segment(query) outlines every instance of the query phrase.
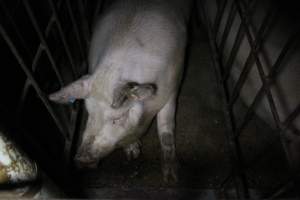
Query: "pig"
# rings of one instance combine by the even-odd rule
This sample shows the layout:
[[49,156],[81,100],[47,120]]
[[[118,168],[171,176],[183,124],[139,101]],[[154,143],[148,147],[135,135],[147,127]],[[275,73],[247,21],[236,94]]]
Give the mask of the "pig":
[[74,160],[82,167],[96,167],[100,159],[108,155],[117,148],[122,148],[129,159],[137,158],[140,153],[140,138],[147,129],[155,116],[157,117],[157,125],[160,144],[162,151],[162,171],[165,182],[177,181],[177,164],[174,133],[175,121],[176,99],[182,75],[187,36],[187,25],[189,17],[191,1],[183,0],[115,0],[104,12],[97,21],[94,29],[89,52],[89,73],[78,80],[49,95],[50,100],[60,103],[67,103],[79,99],[84,99],[88,115],[87,123]]

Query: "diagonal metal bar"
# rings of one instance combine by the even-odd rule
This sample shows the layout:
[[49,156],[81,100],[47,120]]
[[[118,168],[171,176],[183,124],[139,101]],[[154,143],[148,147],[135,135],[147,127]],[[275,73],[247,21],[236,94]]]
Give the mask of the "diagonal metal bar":
[[222,17],[224,14],[224,13],[228,0],[223,0],[222,2],[221,0],[221,4],[219,1],[219,4],[216,18],[215,19],[214,25],[213,26],[213,30],[215,34],[216,37],[219,30],[219,28],[222,18]]
[[82,32],[84,36],[86,46],[86,50],[87,50],[89,46],[90,30],[87,20],[87,17],[85,13],[84,6],[82,0],[77,0],[79,12],[82,28]]
[[232,1],[232,2],[229,13],[225,27],[225,28],[222,35],[219,47],[218,48],[220,55],[221,59],[223,57],[223,53],[225,45],[227,39],[232,26],[234,20],[237,13],[236,7],[234,1]]
[[[245,174],[244,169],[241,149],[239,145],[239,141],[234,137],[234,123],[232,114],[226,105],[228,100],[228,94],[226,86],[221,84],[223,89],[219,88],[222,92],[224,109],[225,118],[227,121],[228,129],[227,134],[227,139],[229,148],[230,158],[232,162],[232,168],[234,172],[234,176],[233,179],[235,186],[237,198],[249,198],[249,194],[248,187],[247,178]],[[215,40],[214,41],[215,36],[213,31],[212,26],[207,18],[207,15],[204,8],[203,4],[199,3],[203,20],[209,32],[208,37],[209,35],[209,39],[212,49],[213,59],[215,71],[216,71],[219,82],[221,83],[221,67],[222,63],[217,48],[217,44]]]
[[53,1],[54,0],[48,0],[48,1],[53,12],[53,17],[54,15],[55,20],[58,30],[59,34],[63,44],[67,57],[71,65],[72,72],[74,77],[77,78],[78,78],[78,74],[79,74],[75,65],[74,61],[72,57],[70,48],[68,44],[64,33],[62,27],[60,20],[58,16],[58,14],[56,6]]
[[64,125],[59,119],[55,112],[51,106],[46,95],[43,93],[37,82],[34,78],[32,73],[26,65],[23,59],[15,46],[5,30],[0,23],[0,33],[4,39],[4,40],[7,44],[9,48],[15,57],[21,68],[24,72],[31,82],[32,85],[39,97],[41,99],[47,110],[51,116],[59,130],[60,130],[62,134],[66,136],[68,134],[68,130]]
[[31,52],[29,49],[28,45],[22,36],[14,20],[13,19],[12,15],[8,12],[8,8],[6,6],[4,1],[0,0],[0,4],[1,12],[4,13],[4,14],[11,25],[12,25],[13,29],[17,36],[20,41],[21,44],[24,49],[26,54],[27,54],[28,58],[30,58],[32,57]]
[[[25,83],[26,84],[24,84],[20,98],[18,106],[18,111],[16,112],[20,114],[23,108],[23,105],[27,96],[30,84],[30,81],[27,77]],[[44,47],[42,42],[41,41],[34,55],[34,57],[32,61],[31,68],[32,72],[35,72],[39,60],[41,55],[44,50]],[[46,37],[48,37],[55,20],[54,16],[52,15],[50,18],[46,27],[45,34]],[[58,7],[60,7],[62,2],[62,0],[60,0],[58,3]]]
[[87,56],[85,49],[84,47],[83,49],[83,46],[80,35],[79,33],[80,33],[78,25],[76,22],[75,18],[70,2],[70,0],[66,0],[66,4],[67,8],[71,21],[75,34],[76,39],[78,43],[80,55],[81,55],[82,60],[86,60]]
[[[283,131],[280,130],[282,130],[282,126],[278,112],[274,102],[274,99],[271,93],[270,88],[266,88],[265,92],[267,96],[268,101],[276,127],[279,132],[280,137],[282,145],[286,155],[286,157],[289,163],[290,167],[292,167],[292,163],[290,157],[289,151],[287,147],[287,145],[285,141],[285,136]],[[254,51],[255,55],[254,55],[257,68],[259,72],[260,77],[264,85],[269,83],[268,77],[265,74],[261,63],[257,53],[258,52]],[[251,48],[254,48],[254,43],[253,39],[249,30],[249,27],[245,24],[246,33],[248,41],[250,44]],[[236,0],[239,14],[244,18],[247,17],[242,14],[242,10],[239,0]]]
[[266,88],[271,86],[274,81],[279,73],[281,68],[283,67],[282,64],[288,53],[292,48],[299,40],[298,36],[300,35],[300,31],[296,31],[293,35],[291,35],[286,43],[282,49],[278,57],[270,71],[267,80],[268,80],[259,90],[248,110],[240,126],[237,130],[236,132],[240,134],[244,128],[251,119],[254,113],[254,111],[257,105],[261,100],[263,96],[265,93]]
[[300,104],[298,104],[298,105],[292,113],[287,117],[283,123],[283,127],[282,129],[284,130],[289,127],[292,122],[300,115]]
[[[268,13],[269,13],[264,19],[264,20],[257,34],[256,35],[256,39],[252,41],[252,45],[250,44],[251,49],[246,61],[242,69],[243,69],[239,78],[234,88],[231,96],[229,106],[233,106],[239,95],[244,83],[245,83],[247,76],[252,68],[255,61],[255,56],[258,56],[258,52],[261,48],[264,40],[270,31],[272,26],[275,21],[276,18],[274,16],[277,11],[275,13],[271,8]],[[227,72],[224,77],[224,81],[226,81],[229,77],[232,66],[227,68]],[[243,26],[247,26],[245,23],[241,25]]]
[[58,68],[53,56],[51,52],[44,36],[37,22],[30,5],[29,5],[27,0],[23,0],[23,4],[26,10],[31,22],[34,27],[35,31],[36,31],[41,42],[48,57],[51,64],[52,68],[54,71],[56,75],[61,86],[65,85],[64,84],[64,82],[60,73],[58,70]]

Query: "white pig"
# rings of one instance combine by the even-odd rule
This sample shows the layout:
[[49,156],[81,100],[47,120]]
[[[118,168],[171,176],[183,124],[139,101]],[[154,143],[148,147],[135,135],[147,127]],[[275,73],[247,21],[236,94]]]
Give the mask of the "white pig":
[[97,22],[94,30],[89,53],[89,73],[81,78],[49,96],[52,101],[66,103],[75,99],[84,99],[86,108],[88,112],[88,119],[81,143],[75,157],[76,162],[84,166],[95,167],[101,158],[106,156],[117,148],[123,148],[129,158],[136,158],[140,152],[139,138],[147,129],[153,118],[157,115],[157,124],[160,143],[162,150],[162,169],[165,181],[177,181],[176,168],[175,141],[174,136],[176,99],[182,74],[187,35],[186,31],[190,5],[188,1],[182,0],[116,0],[106,10]]

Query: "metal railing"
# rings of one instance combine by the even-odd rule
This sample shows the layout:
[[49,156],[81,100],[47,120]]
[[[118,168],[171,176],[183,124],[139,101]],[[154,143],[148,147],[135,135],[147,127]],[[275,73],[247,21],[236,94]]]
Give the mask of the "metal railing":
[[[45,0],[42,2],[49,13],[51,13],[49,18],[41,18],[42,10],[34,8],[34,1],[22,0],[18,1],[13,6],[4,0],[0,0],[0,11],[2,14],[2,18],[0,22],[0,35],[25,75],[25,81],[22,86],[22,90],[19,96],[17,108],[15,114],[16,124],[21,124],[25,103],[30,95],[30,88],[33,88],[35,93],[41,101],[47,112],[50,116],[60,133],[60,137],[64,139],[64,151],[59,155],[51,155],[54,157],[64,155],[62,159],[64,165],[68,165],[71,154],[72,144],[77,131],[76,127],[77,125],[79,112],[81,108],[80,103],[75,103],[75,105],[63,106],[62,110],[60,106],[50,102],[47,96],[49,92],[42,88],[41,82],[35,75],[39,69],[49,67],[55,75],[56,80],[43,80],[46,81],[51,81],[58,86],[62,87],[71,81],[76,79],[87,72],[87,53],[90,37],[90,28],[93,21],[102,4],[102,1],[95,1],[77,0],[73,1],[67,0]],[[37,48],[32,48],[33,45],[29,44],[23,35],[27,30],[19,26],[17,22],[25,19],[18,15],[18,12],[12,12],[17,8],[20,13],[24,12],[29,23],[29,30],[31,26],[38,37],[31,36],[33,40],[37,40],[38,45]],[[61,59],[58,59],[55,54],[65,55],[63,58],[65,67],[70,71],[68,79],[62,69]],[[61,45],[54,48],[50,47],[53,40],[51,36],[55,35],[58,39]],[[49,62],[49,66],[45,66],[40,63],[45,55]],[[46,148],[41,148],[44,152],[38,153],[50,156]],[[41,22],[47,25],[44,28],[41,24]],[[17,81],[15,84],[22,84]],[[69,37],[72,37],[72,41],[70,41]],[[24,130],[25,126],[20,128]]]
[[[210,19],[203,3],[198,3],[203,20],[207,27],[214,56],[215,65],[224,94],[226,114],[228,116],[230,125],[228,135],[230,149],[233,166],[231,173],[226,178],[221,185],[222,188],[232,180],[234,179],[238,198],[250,198],[247,176],[245,172],[247,167],[244,161],[241,144],[240,143],[240,137],[254,115],[256,107],[266,96],[275,126],[274,134],[279,134],[284,151],[292,172],[293,172],[293,165],[290,159],[289,151],[286,146],[286,138],[285,134],[288,129],[294,129],[291,125],[300,113],[300,103],[287,118],[282,121],[279,116],[278,109],[274,101],[274,97],[270,89],[276,78],[284,66],[283,63],[287,56],[300,39],[299,24],[293,27],[293,32],[287,40],[275,62],[270,68],[268,73],[265,72],[261,59],[259,55],[266,39],[270,34],[271,30],[278,19],[278,8],[272,6],[266,13],[258,30],[254,25],[252,16],[257,0],[250,1],[242,0],[218,0],[215,14],[214,19]],[[253,101],[248,107],[245,115],[239,124],[237,121],[238,116],[234,113],[234,107],[243,89],[246,79],[253,67],[257,69],[262,85],[256,94]],[[250,47],[250,52],[246,60],[238,79],[232,88],[228,82],[234,61],[238,55],[243,39],[246,39]],[[237,34],[229,51],[229,55],[227,61],[223,61],[225,49],[224,47],[233,26],[233,21],[237,16],[241,22],[238,28]],[[275,198],[284,192],[292,184],[289,181],[269,198]],[[225,25],[223,31],[219,29],[222,20]],[[289,180],[296,181],[296,175]],[[225,16],[226,6],[228,11],[226,18]],[[294,130],[295,133],[299,133],[299,130]],[[220,40],[217,39],[220,34]]]

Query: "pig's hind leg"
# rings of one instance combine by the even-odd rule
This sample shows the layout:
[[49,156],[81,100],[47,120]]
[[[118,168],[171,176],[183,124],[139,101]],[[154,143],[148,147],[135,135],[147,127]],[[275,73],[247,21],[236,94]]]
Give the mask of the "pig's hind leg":
[[175,137],[174,133],[175,125],[175,119],[176,101],[176,97],[177,96],[173,95],[159,112],[157,116],[158,135],[159,137],[162,153],[162,170],[164,177],[164,181],[167,182],[177,182],[177,168],[178,168],[176,156],[175,143]]

